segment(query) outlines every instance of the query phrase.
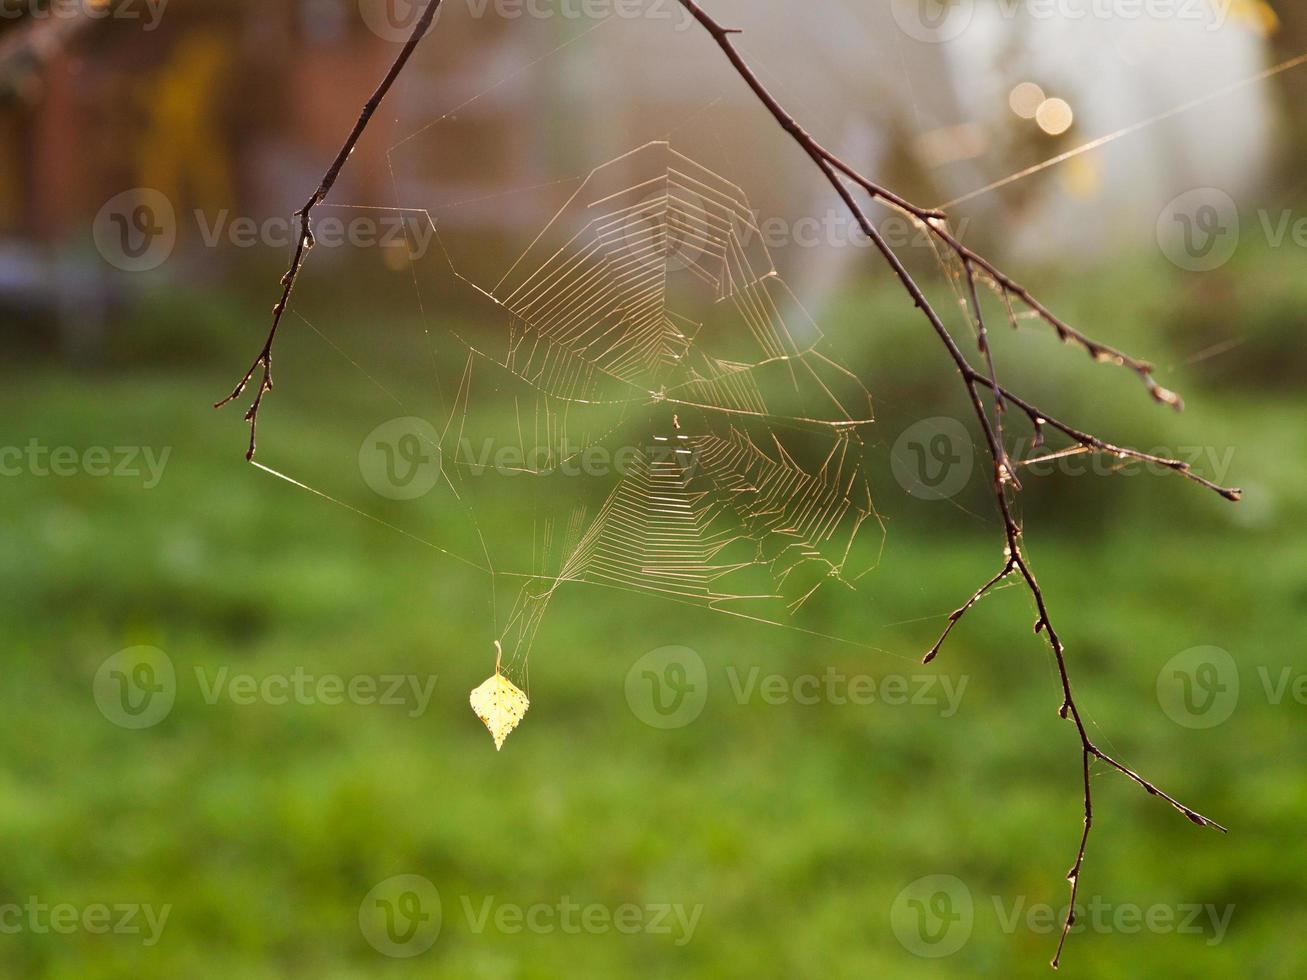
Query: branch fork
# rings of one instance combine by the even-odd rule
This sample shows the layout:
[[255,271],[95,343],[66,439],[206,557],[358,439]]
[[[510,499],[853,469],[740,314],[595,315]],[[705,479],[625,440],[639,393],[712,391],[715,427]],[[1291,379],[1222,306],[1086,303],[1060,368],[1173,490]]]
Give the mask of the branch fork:
[[[1000,296],[1014,330],[1024,316],[1042,321],[1062,342],[1085,351],[1095,362],[1123,367],[1137,375],[1154,401],[1179,411],[1184,405],[1179,396],[1156,382],[1153,365],[1085,335],[1054,315],[1026,289],[985,258],[964,245],[949,230],[945,211],[918,206],[870,179],[820,144],[773,96],[734,46],[733,37],[742,31],[719,24],[694,0],[677,1],[704,28],[755,96],[823,174],[894,273],[916,309],[920,310],[958,371],[987,445],[994,467],[992,493],[1004,530],[1004,561],[998,572],[950,615],[943,633],[923,658],[924,664],[935,660],[955,627],[983,597],[1015,575],[1021,580],[1036,606],[1035,634],[1044,636],[1053,654],[1062,689],[1059,717],[1073,722],[1080,738],[1084,820],[1078,849],[1068,875],[1070,902],[1052,964],[1056,968],[1075,918],[1074,909],[1093,822],[1091,767],[1095,760],[1120,773],[1150,795],[1160,798],[1196,825],[1226,831],[1224,827],[1181,802],[1098,747],[1090,737],[1073,694],[1063,643],[1056,631],[1040,585],[1021,546],[1023,530],[1012,509],[1012,498],[1023,489],[1004,446],[1003,423],[1009,404],[1025,415],[1033,430],[1033,445],[1042,447],[1047,427],[1059,432],[1082,450],[1157,464],[1233,502],[1241,498],[1239,489],[1222,487],[1192,472],[1190,464],[1119,446],[1057,419],[999,383],[977,285],[982,281]],[[264,396],[272,390],[272,353],[277,332],[312,242],[312,210],[326,199],[354,148],[439,11],[441,0],[428,0],[410,37],[368,102],[316,191],[297,215],[301,230],[263,348],[230,394],[215,405],[220,408],[240,397],[258,372],[262,372],[252,404],[244,415],[251,428],[246,460],[256,453],[257,422]],[[968,313],[984,370],[973,366],[902,261],[871,222],[850,187],[867,195],[869,200],[897,210],[916,220],[962,269]],[[994,409],[992,418],[981,394],[987,388]]]

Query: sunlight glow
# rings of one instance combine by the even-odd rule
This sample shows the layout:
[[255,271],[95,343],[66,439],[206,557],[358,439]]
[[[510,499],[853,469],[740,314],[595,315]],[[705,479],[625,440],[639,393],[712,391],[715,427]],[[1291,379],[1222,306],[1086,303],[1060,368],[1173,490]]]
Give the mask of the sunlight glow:
[[1074,121],[1074,114],[1070,106],[1065,100],[1058,98],[1047,99],[1039,105],[1035,115],[1036,122],[1045,133],[1056,136],[1064,133],[1070,129]]
[[1013,88],[1009,96],[1009,104],[1013,112],[1022,119],[1033,120],[1039,108],[1046,100],[1046,95],[1044,91],[1039,85],[1032,82],[1021,82]]

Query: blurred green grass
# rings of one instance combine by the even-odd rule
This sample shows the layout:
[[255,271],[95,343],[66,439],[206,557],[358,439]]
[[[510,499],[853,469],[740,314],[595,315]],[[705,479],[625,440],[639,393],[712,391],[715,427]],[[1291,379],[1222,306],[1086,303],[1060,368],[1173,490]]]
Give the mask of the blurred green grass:
[[[1057,716],[1057,681],[1023,593],[1008,589],[978,606],[931,669],[915,666],[948,611],[997,566],[999,542],[978,477],[956,507],[908,499],[889,475],[888,451],[899,431],[922,415],[962,414],[953,378],[895,290],[868,287],[844,300],[824,325],[878,398],[872,477],[887,528],[884,558],[856,595],[820,599],[823,631],[863,639],[888,655],[634,596],[561,591],[532,654],[532,712],[499,755],[469,710],[466,693],[488,673],[485,586],[475,577],[402,536],[242,464],[239,412],[208,409],[248,352],[258,318],[230,296],[165,297],[122,328],[103,373],[75,372],[36,357],[7,365],[0,400],[9,444],[171,446],[164,480],[148,492],[132,479],[3,477],[0,625],[8,642],[1,696],[0,901],[172,905],[158,945],[121,935],[0,934],[6,973],[38,977],[691,976],[1046,976],[1055,928],[1004,930],[997,906],[1048,903],[1060,910],[1080,825],[1077,740]],[[1135,381],[1059,348],[1033,328],[1001,339],[1007,374],[1102,434],[1151,445],[1234,447],[1232,481],[1251,490],[1239,510],[1173,478],[1048,477],[1029,488],[1029,547],[1068,645],[1081,702],[1112,752],[1233,831],[1226,837],[1197,828],[1113,774],[1096,776],[1096,822],[1081,894],[1119,906],[1234,905],[1227,936],[1085,931],[1070,940],[1064,974],[1293,977],[1307,968],[1301,907],[1304,705],[1268,702],[1257,671],[1303,670],[1306,407],[1275,369],[1275,351],[1300,351],[1293,324],[1303,287],[1273,254],[1202,287],[1223,301],[1242,354],[1183,364],[1220,337],[1221,309],[1184,282],[1129,263],[1047,287],[1074,321],[1157,361],[1191,406],[1181,417],[1151,407]],[[351,422],[372,407],[347,364],[310,336],[287,362],[264,423],[293,476],[327,483],[358,454]],[[205,703],[194,671],[438,675],[432,705],[416,718],[398,706]],[[949,718],[930,706],[736,703],[728,677],[757,667],[765,674],[966,675],[962,709]],[[496,903],[672,903],[704,909],[690,942],[660,935],[476,932],[464,908]],[[158,727],[131,732],[108,723],[92,700],[92,678],[110,653],[139,643],[165,649],[178,669],[177,704]],[[1243,693],[1231,720],[1209,731],[1181,728],[1158,707],[1156,675],[1169,658],[1197,644],[1225,647],[1239,662]],[[431,950],[412,960],[386,960],[358,929],[359,902],[378,881],[406,872],[427,876],[443,896],[443,927]],[[643,725],[622,694],[627,670],[648,649],[690,645],[709,665],[709,702],[695,723],[667,732]],[[977,903],[971,939],[947,960],[919,959],[894,937],[889,910],[905,885],[927,874],[957,875]],[[372,508],[436,542],[465,532],[462,512],[420,501]],[[386,383],[419,404],[428,394],[417,366]],[[376,322],[335,339],[366,347]],[[481,519],[508,527],[521,516],[507,506]],[[178,331],[189,308],[211,325]]]

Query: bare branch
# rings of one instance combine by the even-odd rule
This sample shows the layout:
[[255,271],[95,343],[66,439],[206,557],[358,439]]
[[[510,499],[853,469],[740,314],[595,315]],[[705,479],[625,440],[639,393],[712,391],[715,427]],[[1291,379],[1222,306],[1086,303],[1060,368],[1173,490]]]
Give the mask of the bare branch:
[[923,665],[931,663],[937,656],[958,621],[990,591],[1003,581],[1015,571],[1015,563],[1010,558],[996,575],[983,585],[960,607],[949,616],[947,626],[940,637],[924,657],[922,661]]
[[[1074,918],[1074,906],[1093,821],[1093,805],[1090,772],[1094,759],[1108,765],[1200,826],[1225,829],[1184,804],[1100,749],[1090,737],[1073,694],[1063,645],[1053,625],[1045,597],[1021,547],[1022,527],[1013,513],[1010,495],[1021,491],[1004,448],[1002,418],[1006,403],[1014,404],[1032,423],[1036,445],[1041,445],[1045,425],[1059,431],[1084,450],[1153,463],[1172,470],[1230,500],[1239,500],[1239,491],[1222,487],[1192,473],[1188,464],[1114,445],[1052,417],[999,383],[976,282],[979,271],[999,290],[1013,325],[1018,321],[1012,303],[1019,303],[1054,330],[1059,338],[1084,350],[1097,361],[1117,364],[1137,373],[1156,402],[1182,408],[1180,397],[1157,384],[1150,364],[1088,337],[1052,314],[1030,292],[961,242],[949,231],[944,212],[920,207],[869,179],[817,142],[776,100],[739,53],[731,39],[739,31],[721,26],[694,0],[678,0],[706,31],[761,103],[822,172],[928,322],[959,372],[994,464],[992,492],[1004,529],[1004,566],[950,617],[946,630],[924,659],[935,659],[956,623],[986,594],[1011,575],[1019,574],[1037,609],[1035,632],[1043,634],[1053,653],[1063,691],[1059,716],[1074,723],[1081,743],[1084,823],[1076,858],[1068,874],[1071,900],[1052,966],[1057,966]],[[961,263],[985,372],[972,366],[916,281],[855,199],[850,185],[877,203],[903,211],[919,221]],[[319,186],[299,212],[300,235],[264,347],[231,394],[216,405],[220,407],[239,397],[261,368],[260,387],[245,417],[250,424],[249,459],[255,454],[257,418],[263,397],[272,387],[271,367],[274,338],[308,251],[312,246],[311,213],[327,196],[370,121],[434,19],[442,0],[429,0],[408,41],[363,110],[355,126]],[[981,395],[982,388],[990,388],[996,416],[991,420]]]
[[[774,98],[735,48],[731,35],[739,32],[722,27],[693,0],[678,0],[714,40],[751,90],[823,173],[885,259],[911,299],[930,324],[959,371],[995,465],[994,498],[1004,525],[1006,563],[1001,571],[950,617],[949,626],[925,659],[933,660],[956,622],[993,587],[1015,571],[1020,574],[1037,608],[1036,632],[1042,632],[1052,649],[1063,690],[1060,717],[1074,721],[1081,743],[1084,810],[1084,825],[1076,857],[1068,876],[1071,898],[1052,966],[1058,966],[1065,941],[1074,922],[1074,906],[1092,824],[1093,801],[1089,770],[1093,759],[1101,760],[1156,796],[1160,796],[1197,825],[1224,828],[1181,803],[1098,748],[1087,731],[1072,692],[1064,648],[1054,628],[1043,592],[1021,548],[1022,529],[1012,513],[1009,492],[1020,489],[1008,476],[999,418],[991,420],[980,397],[980,385],[993,390],[997,417],[1006,398],[1027,414],[1040,437],[1045,423],[1095,451],[1154,462],[1170,468],[1234,501],[1239,491],[1222,488],[1191,473],[1187,464],[1117,447],[1055,420],[998,385],[975,285],[974,266],[989,274],[1003,291],[1006,302],[1014,296],[1053,328],[1061,339],[1079,345],[1099,361],[1115,362],[1137,372],[1156,401],[1180,408],[1180,399],[1153,381],[1151,365],[1092,340],[1057,319],[1028,292],[951,236],[941,213],[919,208],[876,184],[820,145]],[[988,376],[971,366],[914,279],[850,194],[846,179],[869,194],[871,198],[902,209],[921,220],[962,262]]]
[[272,310],[272,323],[262,350],[230,394],[215,404],[214,408],[221,408],[238,398],[261,367],[262,374],[255,397],[244,417],[251,427],[246,460],[254,459],[257,443],[257,422],[264,395],[272,389],[272,351],[278,329],[308,252],[315,245],[310,220],[314,208],[325,200],[376,112],[433,22],[443,0],[427,0],[427,5],[418,19],[411,35],[377,88],[365,104],[352,130],[316,189],[304,206],[294,214],[300,223],[300,232],[288,271],[281,280],[282,292],[279,300]]
[[1154,368],[1151,363],[1131,356],[1113,347],[1090,338],[1053,314],[1026,289],[986,259],[964,245],[949,231],[944,213],[936,209],[922,208],[884,189],[823,148],[814,144],[826,161],[876,199],[901,210],[917,220],[970,270],[972,266],[981,269],[997,284],[1007,301],[1015,298],[1049,326],[1063,342],[1079,346],[1097,362],[1123,366],[1138,374],[1152,397],[1160,403],[1181,410],[1184,404],[1179,396],[1158,384],[1152,376]]
[[994,426],[1000,453],[995,462],[997,470],[996,478],[1001,483],[1012,481],[1014,490],[1021,491],[1020,482],[1007,456],[1003,428],[1003,418],[1005,407],[1002,389],[998,386],[995,366],[979,295],[976,286],[976,278],[971,262],[966,259],[963,264],[968,293],[968,300],[973,314],[979,350],[984,358],[989,382],[994,394],[995,409]]
[[[1108,442],[1056,419],[1024,399],[1005,389],[999,389],[1003,397],[1023,411],[1031,421],[1038,434],[1046,425],[1062,433],[1090,451],[1123,459],[1132,459],[1169,469],[1232,502],[1239,502],[1242,497],[1242,489],[1221,486],[1193,472],[1190,464],[1181,460],[1158,456]],[[975,374],[975,380],[989,387],[992,383],[984,375]]]

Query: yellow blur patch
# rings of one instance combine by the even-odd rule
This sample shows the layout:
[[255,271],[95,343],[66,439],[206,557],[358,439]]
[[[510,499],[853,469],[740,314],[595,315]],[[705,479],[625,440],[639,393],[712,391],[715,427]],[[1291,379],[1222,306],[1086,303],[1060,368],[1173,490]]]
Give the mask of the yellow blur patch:
[[1061,174],[1061,182],[1064,189],[1071,196],[1084,199],[1096,197],[1101,192],[1103,177],[1100,164],[1095,157],[1087,154],[1071,159],[1065,164]]
[[1266,0],[1234,0],[1232,11],[1234,17],[1251,27],[1261,36],[1268,37],[1276,33],[1280,26],[1280,20],[1276,12]]

